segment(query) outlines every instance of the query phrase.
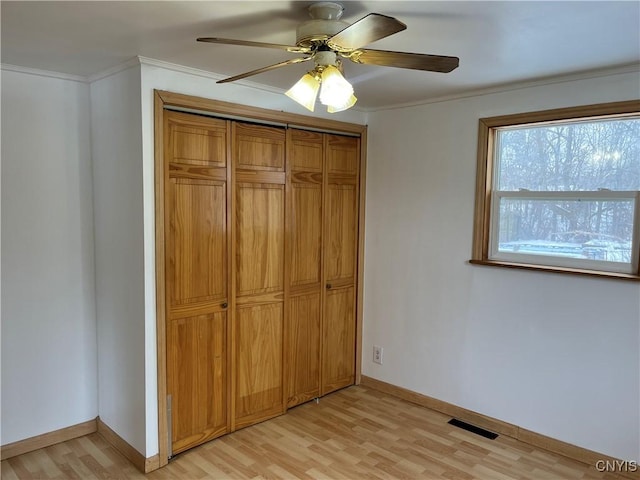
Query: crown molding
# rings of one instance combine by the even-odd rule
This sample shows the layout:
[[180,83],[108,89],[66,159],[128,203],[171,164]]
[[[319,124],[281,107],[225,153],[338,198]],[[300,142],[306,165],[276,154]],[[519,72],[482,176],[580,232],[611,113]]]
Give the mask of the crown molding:
[[363,109],[364,112],[371,113],[381,111],[391,110],[415,107],[424,105],[493,94],[535,87],[576,81],[585,79],[596,78],[620,75],[628,73],[640,73],[640,63],[632,63],[616,67],[590,70],[577,73],[546,77],[534,80],[507,83],[486,88],[465,91],[454,94],[440,96],[418,101],[392,105],[383,107]]
[[[138,58],[140,63],[144,65],[148,65],[173,71],[206,78],[218,81],[228,77],[228,75],[224,75],[192,67],[185,66],[160,60],[139,56]],[[234,82],[235,84],[273,93],[281,94],[285,91],[279,88],[260,84],[260,83],[243,80]]]
[[0,70],[13,72],[37,76],[52,78],[83,83],[87,83],[87,78],[83,76],[64,73],[40,69],[8,64],[2,63],[0,66]]
[[122,63],[85,77],[87,82],[90,83],[103,79],[133,67],[137,66],[141,64],[140,57],[134,57]]
[[90,83],[107,77],[133,67],[139,65],[140,61],[138,57],[134,57],[122,63],[96,73],[86,76],[70,74],[33,68],[9,64],[0,64],[1,71],[8,71],[44,77],[53,78],[84,83]]

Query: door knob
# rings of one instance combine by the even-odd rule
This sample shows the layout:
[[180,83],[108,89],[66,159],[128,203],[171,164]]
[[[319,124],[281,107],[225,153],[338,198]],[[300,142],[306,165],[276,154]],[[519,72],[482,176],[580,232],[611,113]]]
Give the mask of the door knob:
[[226,303],[222,303],[221,306],[222,308],[226,308],[228,307],[228,303],[224,302]]
[[326,289],[329,290],[333,287],[332,286],[331,284],[326,284]]

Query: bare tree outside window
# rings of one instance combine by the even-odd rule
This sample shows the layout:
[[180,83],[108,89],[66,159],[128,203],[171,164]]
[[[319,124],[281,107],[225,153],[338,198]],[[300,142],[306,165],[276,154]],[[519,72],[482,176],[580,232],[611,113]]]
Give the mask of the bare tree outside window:
[[498,129],[498,178],[497,189],[505,191],[524,189],[538,191],[594,191],[605,189],[616,191],[627,191],[640,190],[640,119],[631,118],[623,120],[582,122],[534,127],[523,127]]

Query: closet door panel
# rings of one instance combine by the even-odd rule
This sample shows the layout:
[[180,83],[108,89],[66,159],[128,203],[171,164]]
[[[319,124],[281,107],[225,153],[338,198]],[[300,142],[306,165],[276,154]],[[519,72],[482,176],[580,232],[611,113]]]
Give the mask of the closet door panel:
[[287,353],[287,360],[289,376],[288,381],[288,406],[294,406],[319,396],[320,374],[320,324],[321,296],[319,292],[292,296],[289,301],[289,309],[287,319],[288,338]]
[[226,350],[226,312],[221,311],[216,313],[187,318],[169,320],[167,326],[167,339],[169,347],[167,351],[167,371],[169,391],[171,392],[171,437],[173,453],[177,453],[220,435],[227,430],[226,378],[227,373]]
[[234,364],[234,428],[238,429],[280,414],[284,412],[284,372],[285,270],[285,129],[236,122],[234,127],[235,223],[235,291]]
[[251,295],[284,290],[284,185],[242,183],[236,186],[236,260],[236,292],[238,296]]
[[291,268],[291,287],[312,284],[319,284],[321,280],[322,219],[322,185],[313,183],[308,184],[300,183],[292,183],[292,202],[291,215],[292,219]]
[[241,169],[245,169],[271,171],[284,171],[285,163],[285,129],[251,124],[236,123],[235,148],[236,168]]
[[286,327],[286,364],[287,406],[291,407],[318,397],[320,393],[320,363],[322,292],[324,286],[322,281],[323,193],[324,133],[290,129],[287,138],[289,151],[288,202],[288,256],[290,269]]
[[217,119],[199,117],[194,115],[176,112],[171,112],[169,119],[171,131],[169,137],[171,161],[182,164],[215,167],[223,167],[227,166],[226,149],[226,121]]
[[236,323],[236,429],[283,412],[283,393],[282,362],[283,346],[282,342],[284,314],[283,302],[268,304],[244,305],[237,308]]
[[229,360],[228,346],[229,320],[226,306],[229,299],[229,252],[230,238],[227,142],[227,122],[178,112],[167,112],[165,125],[164,192],[165,258],[166,346],[167,393],[170,398],[171,412],[169,426],[172,453],[178,453],[227,432],[229,428],[228,400]]
[[169,181],[167,196],[169,200],[168,255],[167,270],[169,306],[177,306],[208,301],[224,300],[227,296],[227,240],[226,191],[226,182],[221,182],[180,178],[173,178]]
[[354,282],[355,278],[356,262],[357,218],[357,188],[355,184],[329,184],[327,190],[327,205],[328,209],[326,220],[328,227],[324,244],[326,281],[330,283],[342,280]]
[[337,174],[338,175],[345,175],[354,177],[358,175],[359,155],[359,138],[327,134],[327,149],[326,147],[327,165],[326,170],[329,175]]
[[297,130],[293,130],[291,137],[291,170],[296,171],[323,172],[323,134],[316,132]]
[[325,394],[352,384],[355,379],[356,303],[355,298],[357,273],[358,212],[359,200],[358,180],[359,168],[359,139],[351,137],[342,137],[328,134],[325,138],[326,158],[325,203],[325,225],[323,249],[325,286],[322,337],[321,394]]
[[354,383],[355,357],[355,287],[348,287],[327,291],[325,298],[325,310],[322,335],[323,339],[322,395]]

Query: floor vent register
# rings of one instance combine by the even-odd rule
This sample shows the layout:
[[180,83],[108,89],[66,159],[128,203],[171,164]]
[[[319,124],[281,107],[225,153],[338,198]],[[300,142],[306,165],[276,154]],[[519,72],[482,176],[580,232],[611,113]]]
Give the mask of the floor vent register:
[[486,438],[493,440],[497,438],[498,434],[489,431],[484,429],[457,419],[453,418],[448,423],[452,425],[468,431]]

